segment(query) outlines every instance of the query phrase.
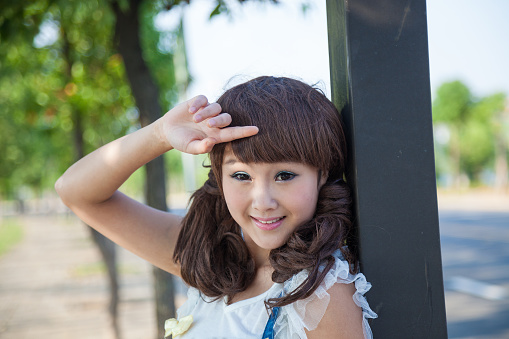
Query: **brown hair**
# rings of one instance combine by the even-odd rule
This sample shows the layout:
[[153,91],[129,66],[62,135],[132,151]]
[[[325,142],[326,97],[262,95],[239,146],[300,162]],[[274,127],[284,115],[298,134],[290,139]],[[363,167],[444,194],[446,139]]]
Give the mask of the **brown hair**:
[[[339,249],[350,264],[352,273],[358,271],[356,244],[352,230],[350,206],[350,191],[343,179],[346,151],[346,143],[338,111],[322,92],[300,81],[288,78],[260,77],[229,89],[217,100],[223,110],[232,116],[231,126],[253,125],[259,127],[259,133],[252,137],[235,140],[229,144],[238,160],[247,163],[300,162],[316,167],[323,173],[328,173],[327,181],[320,190],[314,217],[295,231],[284,245],[271,251],[269,258],[274,269],[272,280],[280,284],[302,270],[308,270],[309,276],[295,291],[267,302],[268,307],[282,306],[307,297],[315,291],[335,261],[332,253]],[[222,165],[226,144],[217,144],[210,153],[211,167],[208,179],[203,186],[193,194],[189,210],[183,221],[183,226],[178,239],[173,259],[180,263],[182,276],[185,282],[210,297],[226,297],[230,301],[234,295],[246,289],[255,277],[255,265],[242,238],[240,229],[229,213],[222,191]]]

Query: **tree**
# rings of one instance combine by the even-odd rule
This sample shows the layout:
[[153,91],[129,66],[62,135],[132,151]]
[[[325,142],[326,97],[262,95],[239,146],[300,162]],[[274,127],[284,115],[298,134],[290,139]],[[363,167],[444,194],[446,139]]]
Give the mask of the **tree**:
[[[0,4],[0,41],[10,43],[0,50],[1,73],[13,73],[1,79],[0,93],[9,103],[10,108],[17,114],[18,120],[6,125],[14,132],[1,137],[9,146],[4,163],[0,168],[6,175],[0,182],[3,191],[12,194],[23,183],[35,187],[45,187],[43,171],[37,168],[22,175],[17,169],[26,160],[32,160],[36,156],[53,165],[53,175],[70,165],[73,153],[79,157],[108,140],[123,134],[132,122],[123,112],[132,112],[132,98],[136,104],[140,125],[144,126],[156,120],[163,113],[161,102],[166,106],[176,97],[172,53],[155,48],[159,38],[153,27],[153,17],[157,12],[188,4],[191,0],[93,0],[85,2],[74,0],[22,0],[15,2]],[[166,210],[165,173],[162,157],[146,165],[146,202],[153,207]],[[159,337],[161,337],[163,320],[174,315],[173,288],[170,274],[154,269]],[[60,34],[57,40],[34,51],[34,38],[45,25],[56,26]],[[112,300],[110,309],[116,334],[120,336],[116,320],[116,273],[114,264],[108,266],[112,288]],[[34,123],[42,125],[41,133],[52,134],[49,138],[36,135],[38,145],[44,139],[45,147],[31,148],[34,143],[21,141],[17,131],[23,131],[23,137],[34,136]],[[93,232],[93,237],[107,261],[114,262],[114,249],[102,236]],[[211,16],[230,12],[230,6],[224,0],[217,0]],[[16,94],[20,94],[16,101],[11,99],[12,90],[8,84],[32,76],[38,81],[23,80]],[[130,84],[130,92],[123,79],[125,74]],[[74,140],[74,151],[65,140]],[[2,120],[10,120],[7,113],[1,115]],[[277,0],[253,0],[277,3]],[[23,63],[27,69],[20,70]]]
[[505,125],[504,110],[506,99],[506,94],[499,93],[478,99],[473,97],[468,87],[459,81],[453,81],[440,86],[437,92],[437,96],[433,103],[433,120],[437,128],[441,125],[446,126],[449,133],[448,152],[452,170],[455,186],[459,186],[459,180],[461,173],[469,178],[469,182],[480,182],[482,172],[488,168],[494,167],[495,159],[497,164],[495,168],[498,186],[507,186],[507,141],[508,131]]
[[509,177],[508,162],[509,158],[508,154],[509,146],[509,107],[507,104],[507,96],[503,93],[497,93],[481,99],[474,109],[475,116],[485,120],[488,127],[490,136],[492,140],[493,149],[488,152],[493,157],[495,178],[495,188],[500,191],[507,191]]
[[[131,123],[124,113],[132,104],[129,87],[125,84],[121,58],[112,48],[112,30],[113,16],[95,1],[85,3],[73,2],[18,2],[3,10],[4,17],[1,34],[2,39],[8,40],[10,44],[4,44],[2,72],[3,88],[10,109],[3,113],[14,113],[19,117],[17,125],[9,131],[16,136],[9,139],[9,149],[14,150],[13,154],[23,154],[22,160],[13,157],[13,169],[7,176],[10,191],[15,191],[16,185],[20,183],[41,189],[49,184],[45,179],[48,173],[52,183],[56,178],[56,173],[60,173],[74,161],[80,158],[90,150],[98,147],[109,140],[124,135]],[[118,338],[120,335],[117,321],[118,299],[118,284],[115,249],[114,244],[94,230],[89,228],[94,241],[98,246],[107,268],[111,296],[109,309],[111,316],[112,327]],[[57,38],[50,44],[45,45],[36,39],[38,30],[52,24]],[[22,145],[19,130],[29,137],[30,143]],[[25,93],[15,101],[10,94]],[[18,89],[12,91],[12,83],[20,84]],[[39,45],[36,50],[33,45]]]
[[460,144],[460,130],[462,130],[464,123],[471,112],[472,100],[470,91],[464,84],[459,81],[455,81],[441,85],[437,92],[437,96],[433,103],[432,109],[433,113],[433,123],[441,123],[447,126],[450,133],[449,150],[452,166],[452,174],[455,185],[458,186],[460,182],[461,151]]

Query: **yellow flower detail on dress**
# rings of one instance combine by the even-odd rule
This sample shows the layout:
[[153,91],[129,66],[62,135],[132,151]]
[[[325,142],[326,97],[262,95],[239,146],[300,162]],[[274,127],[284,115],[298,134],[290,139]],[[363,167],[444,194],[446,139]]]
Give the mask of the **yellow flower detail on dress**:
[[176,337],[186,332],[190,327],[193,321],[193,317],[192,315],[188,315],[178,320],[174,318],[169,319],[165,321],[165,326],[164,324],[165,332],[165,338],[171,335],[172,335],[174,339]]

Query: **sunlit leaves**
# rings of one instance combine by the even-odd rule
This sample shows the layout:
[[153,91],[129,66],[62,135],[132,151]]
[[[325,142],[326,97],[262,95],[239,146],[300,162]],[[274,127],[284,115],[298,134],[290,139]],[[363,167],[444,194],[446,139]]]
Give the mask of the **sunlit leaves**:
[[[435,124],[435,136],[446,135],[445,142],[447,156],[443,157],[442,142],[438,139],[437,148],[437,168],[442,172],[444,168],[448,168],[456,178],[464,172],[472,182],[479,181],[480,175],[485,170],[493,171],[496,143],[500,143],[500,139],[509,140],[509,131],[503,127],[503,119],[502,115],[506,104],[506,95],[502,93],[495,94],[484,98],[474,98],[467,86],[459,81],[445,83],[438,89],[436,98],[433,104],[433,120]],[[451,162],[450,166],[442,163]]]
[[[17,34],[4,35],[8,41],[0,45],[0,100],[3,104],[0,113],[0,144],[7,150],[0,155],[0,195],[8,196],[21,186],[28,186],[41,189],[52,186],[55,178],[75,160],[76,118],[80,117],[85,150],[89,151],[125,133],[132,125],[132,119],[128,119],[125,113],[133,104],[129,87],[126,82],[122,58],[113,50],[113,16],[106,1],[54,1],[52,5],[46,1],[20,1],[12,5],[10,12],[14,17],[2,17],[2,27],[26,27],[27,17],[37,16],[43,24],[30,30],[39,34],[25,34],[21,28]],[[43,34],[54,34],[46,38],[44,43],[36,44],[34,38]],[[43,27],[53,27],[50,31],[42,32]],[[36,26],[36,19],[30,21]]]
[[459,81],[455,81],[453,82],[445,83],[438,89],[436,98],[433,104],[433,120],[439,122],[456,122],[467,117],[472,104],[472,97],[469,89],[464,84]]
[[155,16],[160,12],[160,5],[157,1],[151,2],[146,0],[141,8],[142,21],[141,24],[141,41],[144,54],[144,58],[149,66],[153,78],[155,79],[160,92],[159,95],[159,101],[164,111],[168,111],[177,100],[177,96],[175,84],[175,73],[173,59],[173,49],[171,45],[166,48],[162,48],[165,43],[175,39],[177,32],[167,31],[162,33],[156,29],[154,21]]

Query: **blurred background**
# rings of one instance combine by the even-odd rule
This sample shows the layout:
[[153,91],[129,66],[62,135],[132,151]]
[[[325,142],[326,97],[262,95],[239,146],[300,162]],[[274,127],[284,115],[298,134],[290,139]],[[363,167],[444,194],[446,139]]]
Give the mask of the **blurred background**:
[[[226,88],[256,76],[266,74],[295,77],[317,85],[330,97],[325,1],[321,0],[172,0],[34,0],[0,1],[0,338],[27,338],[37,336],[56,338],[161,338],[161,323],[183,299],[180,284],[124,250],[116,247],[75,218],[60,202],[53,191],[53,183],[74,161],[105,143],[148,124],[178,102],[203,93],[213,102]],[[509,47],[507,43],[509,3],[503,0],[427,0],[428,26],[436,167],[449,338],[509,338],[509,100]],[[185,156],[171,151],[148,172],[158,174],[149,178],[143,168],[134,174],[122,188],[124,192],[155,207],[183,212],[190,193],[205,180],[204,157]]]

